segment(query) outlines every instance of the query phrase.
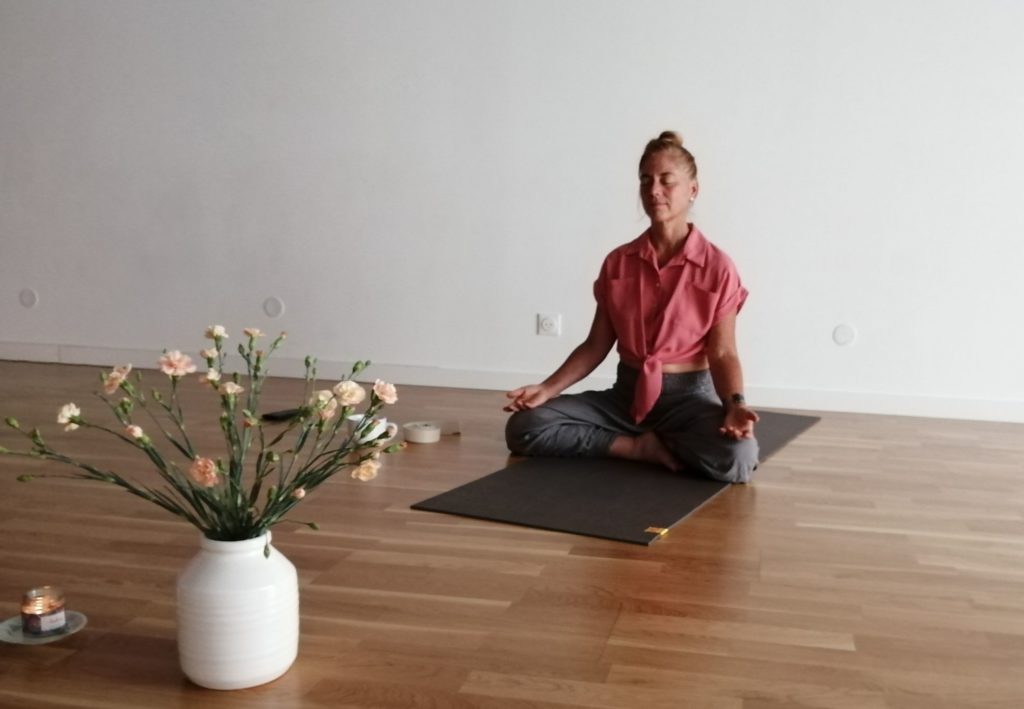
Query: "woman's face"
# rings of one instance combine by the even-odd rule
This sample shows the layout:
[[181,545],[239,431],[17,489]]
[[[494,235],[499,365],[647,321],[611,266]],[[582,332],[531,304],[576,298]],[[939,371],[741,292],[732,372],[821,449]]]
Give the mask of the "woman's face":
[[672,150],[663,150],[649,156],[642,164],[639,175],[641,203],[652,223],[668,223],[679,220],[685,221],[690,206],[698,191],[698,183],[690,177],[686,166]]

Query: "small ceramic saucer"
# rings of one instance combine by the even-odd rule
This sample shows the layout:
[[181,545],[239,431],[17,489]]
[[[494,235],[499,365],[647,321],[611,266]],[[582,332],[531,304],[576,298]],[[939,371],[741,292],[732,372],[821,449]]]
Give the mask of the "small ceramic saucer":
[[64,631],[53,635],[35,636],[23,633],[21,616],[12,617],[0,623],[0,641],[9,643],[29,645],[47,644],[64,638],[77,632],[86,626],[87,618],[84,614],[74,611],[66,611],[66,626]]

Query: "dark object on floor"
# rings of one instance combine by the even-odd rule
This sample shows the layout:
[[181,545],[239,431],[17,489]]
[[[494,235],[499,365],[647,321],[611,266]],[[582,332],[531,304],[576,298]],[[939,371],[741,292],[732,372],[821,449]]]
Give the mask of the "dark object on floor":
[[301,413],[301,409],[296,408],[294,409],[289,409],[264,413],[261,417],[262,420],[270,422],[279,422],[288,421],[296,417]]
[[[439,512],[646,545],[658,538],[669,528],[726,488],[729,484],[685,474],[675,473],[651,464],[607,458],[538,458],[524,459],[494,473],[413,505],[413,509]],[[760,411],[761,420],[756,429],[760,448],[761,469],[754,476],[755,485],[759,475],[765,474],[763,462],[818,421],[818,417]]]

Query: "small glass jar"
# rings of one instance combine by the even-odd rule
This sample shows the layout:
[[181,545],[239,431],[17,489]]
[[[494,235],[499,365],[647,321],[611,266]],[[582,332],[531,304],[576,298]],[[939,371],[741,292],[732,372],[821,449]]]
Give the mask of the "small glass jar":
[[38,637],[58,634],[64,632],[66,628],[65,603],[63,590],[53,586],[44,586],[31,589],[24,594],[21,607],[22,629],[24,634]]

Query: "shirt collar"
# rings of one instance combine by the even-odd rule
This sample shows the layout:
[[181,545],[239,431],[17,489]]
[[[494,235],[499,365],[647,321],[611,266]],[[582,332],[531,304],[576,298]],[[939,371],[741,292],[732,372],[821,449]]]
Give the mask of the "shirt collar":
[[[708,248],[709,244],[696,225],[691,224],[690,232],[681,250],[672,257],[665,265],[681,265],[681,261],[688,260],[701,268],[705,265]],[[626,253],[630,255],[635,255],[652,263],[656,263],[656,253],[647,230],[627,246]]]

